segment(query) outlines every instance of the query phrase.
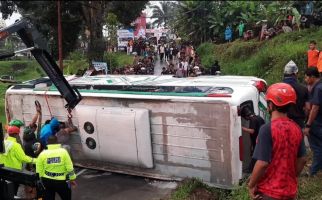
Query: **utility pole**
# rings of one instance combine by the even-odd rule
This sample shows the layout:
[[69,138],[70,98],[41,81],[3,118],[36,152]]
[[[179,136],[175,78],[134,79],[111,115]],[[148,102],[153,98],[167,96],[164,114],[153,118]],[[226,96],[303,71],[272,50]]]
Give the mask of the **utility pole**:
[[62,72],[63,72],[63,63],[62,46],[62,37],[61,20],[61,2],[59,1],[57,1],[58,23],[58,43],[59,63],[59,67]]

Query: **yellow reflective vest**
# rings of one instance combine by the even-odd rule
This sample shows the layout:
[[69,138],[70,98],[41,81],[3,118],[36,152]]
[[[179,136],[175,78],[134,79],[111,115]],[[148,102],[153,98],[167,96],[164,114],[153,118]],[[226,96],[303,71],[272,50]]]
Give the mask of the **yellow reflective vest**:
[[23,164],[24,163],[35,163],[36,161],[36,159],[30,157],[25,154],[22,148],[21,144],[18,143],[16,139],[16,138],[9,136],[4,141],[5,148],[5,152],[4,153],[0,153],[0,164],[4,164],[4,166],[10,168],[20,170],[22,170]]
[[39,176],[45,178],[57,180],[65,180],[67,179],[72,180],[76,179],[76,174],[74,173],[73,164],[69,155],[67,151],[63,148],[62,148],[60,144],[49,144],[51,145],[47,145],[47,149],[40,153],[40,154],[37,159],[36,168],[36,172],[39,173]]

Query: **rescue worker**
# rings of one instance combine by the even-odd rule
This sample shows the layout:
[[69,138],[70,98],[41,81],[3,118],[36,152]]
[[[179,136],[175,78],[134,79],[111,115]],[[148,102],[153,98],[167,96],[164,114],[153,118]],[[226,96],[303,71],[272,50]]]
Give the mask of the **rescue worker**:
[[[23,125],[24,127],[24,123],[20,120],[16,119],[14,119],[9,122],[9,126],[14,126],[19,128],[20,129]],[[22,142],[20,137],[18,137],[20,136],[16,137],[17,142],[22,145]]]
[[[244,106],[241,111],[241,116],[248,121],[249,121],[249,127],[242,127],[242,130],[247,133],[250,134],[251,144],[251,156],[253,156],[253,153],[256,146],[256,140],[258,136],[259,131],[261,126],[265,124],[265,120],[260,116],[255,114],[250,107],[250,106],[246,105],[248,106]],[[247,170],[248,173],[251,173],[254,167],[256,160],[252,159],[250,163],[249,167]]]
[[74,187],[76,186],[75,178],[76,180],[76,174],[74,173],[73,164],[69,155],[66,149],[62,148],[60,144],[57,144],[57,136],[49,136],[48,141],[47,150],[42,151],[38,157],[36,167],[36,171],[39,175],[45,187],[44,200],[55,200],[55,193],[58,193],[62,200],[71,200],[71,186]]
[[41,144],[42,148],[45,148],[47,144],[47,141],[50,136],[55,135],[58,130],[59,130],[59,126],[60,124],[57,118],[53,117],[50,121],[49,123],[44,125],[41,130],[40,135]]
[[[4,164],[4,166],[9,168],[18,170],[22,170],[23,166],[23,163],[34,163],[36,162],[36,158],[32,158],[26,155],[23,150],[22,146],[18,143],[16,138],[19,138],[20,128],[16,126],[9,126],[7,129],[8,137],[4,140],[5,152],[0,154],[0,164]],[[19,186],[19,184],[15,183],[14,184],[14,190],[15,194],[17,194]]]
[[298,182],[297,178],[300,174],[306,162],[306,153],[303,136],[300,127],[292,120],[287,117],[287,114],[290,104],[296,104],[296,92],[289,84],[283,83],[277,83],[272,85],[268,88],[266,96],[267,104],[267,109],[271,116],[271,122],[268,123],[262,126],[259,132],[258,139],[254,153],[253,158],[257,160],[248,184],[250,197],[253,199],[274,200],[280,199],[295,200],[298,188]]

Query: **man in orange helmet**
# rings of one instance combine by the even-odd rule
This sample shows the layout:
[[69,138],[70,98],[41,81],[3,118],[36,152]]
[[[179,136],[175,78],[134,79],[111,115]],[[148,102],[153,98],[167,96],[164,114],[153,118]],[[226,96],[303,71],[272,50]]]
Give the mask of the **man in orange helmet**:
[[267,108],[271,116],[271,121],[261,127],[258,137],[258,142],[255,148],[253,158],[257,160],[248,185],[249,189],[249,193],[252,199],[275,200],[283,199],[284,200],[294,200],[297,193],[297,178],[301,172],[306,162],[306,154],[303,135],[299,126],[293,121],[286,116],[290,105],[296,103],[296,92],[289,84],[283,83],[277,83],[270,86],[267,91],[266,98],[268,107]]

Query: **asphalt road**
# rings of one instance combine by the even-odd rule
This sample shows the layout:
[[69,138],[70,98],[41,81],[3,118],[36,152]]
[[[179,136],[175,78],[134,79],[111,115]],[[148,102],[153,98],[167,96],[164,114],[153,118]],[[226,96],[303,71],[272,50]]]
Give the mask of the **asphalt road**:
[[157,200],[166,198],[177,185],[177,182],[164,181],[148,179],[146,178],[133,176],[93,170],[87,170],[77,169],[78,173],[80,173],[77,178],[77,187],[73,191],[72,195],[72,199],[77,200]]

